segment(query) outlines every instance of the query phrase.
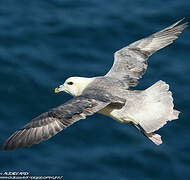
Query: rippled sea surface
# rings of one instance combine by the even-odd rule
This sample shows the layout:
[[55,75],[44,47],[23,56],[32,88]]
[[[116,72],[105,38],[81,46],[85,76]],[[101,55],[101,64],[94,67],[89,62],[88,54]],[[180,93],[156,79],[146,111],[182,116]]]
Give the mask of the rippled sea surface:
[[[1,0],[0,11],[0,130],[0,139],[1,143],[13,132],[41,113],[61,104],[71,98],[68,94],[54,94],[54,88],[61,84],[70,76],[80,76],[89,77],[103,75],[109,70],[113,61],[113,53],[117,50],[134,41],[151,34],[173,23],[181,18],[186,16],[186,21],[190,21],[190,0],[160,0],[156,1],[148,0],[140,0],[136,1],[128,0],[21,0]],[[144,89],[161,79],[169,83],[175,102],[175,108],[181,111],[180,119],[167,124],[158,132],[162,135],[164,143],[158,147],[153,144],[127,124],[120,124],[109,118],[98,114],[76,123],[49,140],[38,145],[10,152],[0,152],[0,172],[11,171],[15,172],[25,171],[33,175],[62,175],[64,180],[113,180],[140,179],[144,180],[159,179],[190,179],[190,74],[190,28],[187,28],[176,42],[153,55],[149,60],[149,66],[148,70],[141,80],[137,88]]]

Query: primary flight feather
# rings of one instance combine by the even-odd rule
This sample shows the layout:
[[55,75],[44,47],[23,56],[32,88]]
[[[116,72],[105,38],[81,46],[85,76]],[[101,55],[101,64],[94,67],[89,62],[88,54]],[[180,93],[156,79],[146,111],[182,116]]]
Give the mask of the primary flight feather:
[[65,103],[42,114],[11,135],[3,144],[3,150],[11,150],[40,143],[42,141],[50,138],[80,119],[85,119],[87,116],[92,115],[97,112],[103,114],[123,123],[129,123],[154,143],[159,146],[162,142],[161,135],[153,133],[169,121],[176,119],[178,119],[179,111],[173,109],[174,107],[172,94],[169,90],[169,85],[160,80],[146,90],[130,90],[130,87],[133,87],[137,85],[138,81],[146,71],[148,57],[160,49],[172,43],[187,25],[187,23],[178,25],[183,19],[162,30],[147,37],[137,41],[129,45],[114,53],[114,62],[112,67],[108,73],[104,76],[90,78],[78,77],[71,77],[66,80],[64,84],[55,89],[56,93],[63,91],[68,93],[75,97],[72,99]]

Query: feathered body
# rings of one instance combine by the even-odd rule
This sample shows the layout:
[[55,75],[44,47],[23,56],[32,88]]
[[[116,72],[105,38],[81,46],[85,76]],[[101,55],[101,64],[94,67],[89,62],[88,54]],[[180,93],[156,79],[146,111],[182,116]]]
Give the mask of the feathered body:
[[125,97],[126,101],[125,106],[124,105],[121,109],[117,109],[115,108],[110,105],[99,111],[99,113],[106,115],[120,122],[133,122],[136,124],[138,124],[148,133],[154,132],[160,128],[169,121],[173,120],[178,119],[178,117],[179,111],[173,109],[174,107],[173,101],[172,94],[169,90],[169,86],[164,82],[163,81],[159,81],[147,89],[145,90],[140,91],[132,90],[125,90],[121,92],[119,97]]

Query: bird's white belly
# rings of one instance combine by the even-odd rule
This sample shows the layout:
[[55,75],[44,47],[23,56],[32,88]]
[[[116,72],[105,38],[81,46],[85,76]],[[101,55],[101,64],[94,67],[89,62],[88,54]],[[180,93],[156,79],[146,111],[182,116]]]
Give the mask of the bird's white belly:
[[130,122],[131,120],[127,115],[126,111],[124,114],[123,111],[125,109],[121,108],[123,109],[118,109],[107,107],[103,109],[98,112],[99,113],[107,116],[110,117],[115,120],[122,123],[125,122]]

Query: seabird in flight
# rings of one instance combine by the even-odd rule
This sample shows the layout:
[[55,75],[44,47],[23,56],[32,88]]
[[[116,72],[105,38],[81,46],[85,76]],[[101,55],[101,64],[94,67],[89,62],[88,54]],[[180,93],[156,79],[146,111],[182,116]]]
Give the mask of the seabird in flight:
[[121,123],[129,123],[150,140],[157,145],[162,144],[161,135],[154,133],[168,122],[178,118],[179,113],[180,112],[174,109],[172,94],[169,90],[169,85],[160,80],[145,90],[133,90],[129,88],[137,85],[138,81],[146,71],[148,57],[160,49],[172,43],[187,25],[187,23],[178,25],[183,19],[181,20],[162,30],[147,37],[137,41],[121,49],[114,53],[114,62],[112,67],[108,73],[104,76],[90,78],[78,77],[71,77],[66,80],[64,84],[55,89],[56,93],[63,91],[72,95],[74,97],[65,103],[42,114],[11,135],[3,144],[3,150],[11,150],[40,143],[42,141],[50,138],[62,130],[68,127],[80,119],[84,119],[88,116],[96,113],[100,113],[110,117]]

